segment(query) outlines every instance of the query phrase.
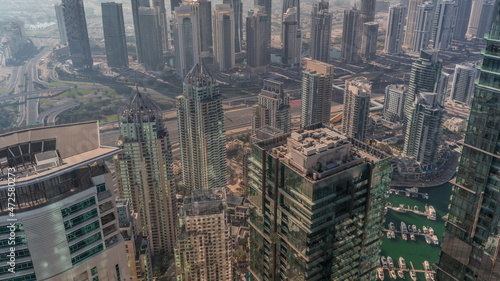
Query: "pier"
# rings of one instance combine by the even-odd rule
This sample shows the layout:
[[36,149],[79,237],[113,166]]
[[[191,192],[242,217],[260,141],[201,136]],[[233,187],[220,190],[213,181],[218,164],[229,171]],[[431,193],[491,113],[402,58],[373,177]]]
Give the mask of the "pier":
[[433,214],[429,208],[433,206],[425,206],[426,211],[424,212],[419,210],[411,209],[409,205],[406,205],[409,207],[405,208],[406,207],[402,204],[400,204],[399,207],[395,207],[389,204],[385,207],[388,209],[401,213],[412,212],[418,215],[425,216],[430,220],[435,220],[435,211]]
[[418,188],[414,187],[410,188],[406,188],[405,190],[398,189],[394,189],[392,188],[388,190],[389,195],[390,194],[394,194],[399,195],[400,193],[404,193],[407,197],[416,197],[420,196],[424,199],[429,199],[429,197],[428,193],[420,193]]

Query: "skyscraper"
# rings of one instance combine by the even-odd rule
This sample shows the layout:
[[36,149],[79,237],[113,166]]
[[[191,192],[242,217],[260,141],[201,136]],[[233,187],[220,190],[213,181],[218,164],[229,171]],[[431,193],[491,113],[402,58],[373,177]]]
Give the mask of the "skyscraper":
[[211,1],[205,0],[201,0],[199,1],[195,1],[189,2],[190,5],[194,5],[195,12],[198,14],[199,25],[200,49],[201,53],[205,56],[210,56],[211,47],[213,46],[213,41],[212,32],[213,34],[212,25],[212,8]]
[[468,37],[483,38],[486,33],[488,33],[491,26],[493,15],[495,0],[474,0],[472,7],[469,23],[466,36]]
[[141,42],[142,56],[142,62],[147,70],[159,71],[163,70],[164,66],[163,45],[162,28],[160,24],[160,12],[158,8],[139,7],[138,15],[140,31],[139,36]]
[[437,101],[440,105],[444,105],[448,92],[450,81],[450,74],[442,71],[439,78],[438,86],[436,91],[437,95]]
[[137,231],[147,237],[151,248],[154,253],[166,252],[172,254],[176,236],[176,219],[175,183],[172,165],[172,152],[168,132],[163,124],[161,109],[151,99],[137,90],[128,100],[122,110],[120,118],[120,136],[117,145],[124,151],[115,158],[115,165],[121,198],[129,199],[132,211],[138,213],[141,229]]
[[360,3],[360,7],[361,19],[362,23],[371,22],[375,21],[375,15],[376,7],[375,9],[376,4],[376,0],[361,0]]
[[498,253],[500,246],[500,227],[498,223],[500,215],[497,211],[500,204],[499,192],[500,172],[500,107],[500,84],[498,83],[500,75],[499,61],[500,19],[500,2],[496,2],[494,10],[494,17],[486,44],[486,48],[473,99],[461,156],[456,178],[450,182],[454,185],[448,214],[445,218],[447,222],[438,267],[438,277],[440,281],[463,280],[498,280],[500,276],[500,266]]
[[441,0],[436,5],[435,19],[434,19],[432,35],[433,44],[433,48],[439,50],[445,50],[449,48],[453,38],[457,17],[457,3],[453,0]]
[[293,68],[300,67],[302,38],[298,23],[297,16],[297,8],[293,7],[288,9],[286,13],[283,16],[282,32],[283,46],[282,59],[282,63]]
[[227,211],[226,194],[223,188],[215,188],[211,189],[191,190],[191,196],[184,197],[182,206],[180,209],[180,233],[175,250],[175,256],[177,276],[177,280],[188,281],[202,280],[211,281],[232,281],[232,246],[233,242],[230,233],[230,225],[228,221],[229,216]]
[[[115,205],[113,176],[105,162],[121,151],[117,148],[100,145],[99,125],[97,121],[20,130],[0,135],[2,166],[3,175],[0,181],[0,232],[2,236],[2,256],[4,260],[2,280],[41,280],[62,281],[79,279],[83,280],[129,280],[125,243],[119,230]],[[15,267],[10,267],[8,262],[10,251],[15,252]],[[15,198],[14,211],[9,198]],[[15,274],[6,270],[14,268]],[[11,235],[9,240],[9,233],[15,233],[15,238]]]
[[269,17],[258,10],[251,10],[248,15],[246,19],[246,29],[247,51],[247,65],[252,68],[259,72],[265,72],[270,61],[270,54],[268,49],[269,45],[268,37],[266,35],[267,22],[269,19]]
[[421,92],[417,95],[413,105],[413,111],[405,133],[404,154],[408,157],[412,157],[423,166],[424,170],[431,167],[436,158],[443,118],[444,109],[438,102],[438,97],[437,93]]
[[434,18],[434,6],[432,2],[428,1],[418,6],[418,12],[416,20],[415,29],[413,33],[414,35],[412,42],[411,50],[414,52],[420,52],[420,51],[428,48],[431,35]]
[[265,24],[264,34],[265,38],[264,38],[269,45],[267,46],[269,49],[271,42],[271,26],[272,20],[271,22],[272,12],[272,0],[254,0],[254,8],[258,10],[258,7],[262,7],[263,9],[262,13],[267,17],[264,21],[264,18],[263,20]]
[[419,6],[426,2],[425,0],[409,0],[408,5],[407,11],[408,11],[406,19],[406,24],[404,36],[404,40],[403,47],[407,49],[411,49],[414,45],[413,41],[414,39],[414,33],[416,29],[417,20],[419,11]]
[[329,58],[329,54],[331,41],[331,34],[332,14],[328,10],[329,3],[325,1],[321,0],[320,2],[314,4],[311,19],[311,32],[310,51],[311,49],[310,57],[315,60],[323,61],[324,62],[328,62]]
[[254,143],[248,169],[250,213],[249,217],[250,235],[250,274],[257,280],[375,280],[383,234],[385,198],[391,169],[389,156],[355,139],[349,138],[336,130],[318,125],[297,132]]
[[454,32],[453,39],[460,40],[464,40],[465,38],[471,13],[472,3],[473,0],[456,0],[457,6],[457,11],[456,24]]
[[347,136],[363,141],[365,138],[369,115],[371,90],[372,86],[370,82],[364,77],[359,77],[354,79],[346,81],[343,102],[343,107],[342,130]]
[[172,21],[176,56],[175,57],[175,62],[176,72],[179,77],[183,78],[194,65],[199,62],[200,58],[201,49],[199,31],[199,19],[195,5],[182,5],[175,8]]
[[235,45],[234,34],[235,36],[234,27],[234,14],[230,6],[226,4],[216,5],[216,8],[213,12],[213,28],[214,32],[213,37],[213,50],[216,64],[220,71],[233,68],[235,65]]
[[401,47],[403,42],[404,29],[406,22],[406,18],[407,12],[406,7],[401,4],[397,4],[389,7],[389,14],[388,25],[386,31],[385,43],[384,52],[388,54],[399,54],[403,51]]
[[65,23],[64,21],[63,8],[61,4],[55,4],[54,6],[55,10],[57,23],[59,34],[60,40],[60,44],[65,45],[67,44],[67,37]]
[[158,10],[159,27],[160,29],[161,35],[162,49],[164,53],[167,52],[168,48],[168,35],[169,31],[167,21],[167,17],[165,4],[165,0],[152,0],[152,7],[157,8]]
[[67,35],[68,44],[73,65],[75,68],[90,69],[91,71],[93,64],[93,60],[91,54],[85,14],[83,0],[62,0],[63,11],[64,19]]
[[134,31],[136,43],[136,53],[138,62],[141,63],[143,62],[142,55],[143,57],[142,44],[140,36],[140,30],[139,9],[141,7],[150,7],[150,5],[149,0],[131,0],[132,12],[134,28]]
[[300,25],[300,0],[283,0],[282,11],[282,22],[283,22],[285,17],[284,14],[287,13],[288,9],[291,8],[295,7],[297,12],[297,18],[298,26],[299,30],[301,28]]
[[360,24],[361,26],[360,17],[360,12],[354,7],[350,10],[344,11],[343,26],[342,38],[341,53],[341,59],[346,62],[360,62],[359,52],[361,43]]
[[408,88],[404,85],[393,84],[387,86],[385,90],[384,105],[384,119],[394,122],[397,121],[402,121],[404,117],[404,104],[405,96]]
[[363,61],[368,61],[375,58],[376,52],[378,33],[378,26],[379,26],[377,22],[367,22],[363,23],[361,31],[361,47],[359,50],[359,55]]
[[227,172],[224,121],[224,113],[222,107],[222,97],[219,91],[219,85],[203,64],[197,63],[185,77],[183,94],[179,96],[177,105],[182,169],[182,178],[184,184],[189,190],[215,188],[225,188],[227,181]]
[[252,120],[252,131],[255,135],[256,130],[265,127],[269,127],[281,131],[281,133],[289,133],[291,127],[290,104],[289,106],[290,96],[284,92],[283,88],[284,84],[280,82],[270,79],[265,79],[263,82],[263,87],[258,97],[258,101],[256,105],[254,105]]
[[125,29],[123,16],[122,3],[107,2],[109,3],[101,3],[103,27],[106,51],[107,63],[109,67],[128,68],[128,52],[126,42]]
[[413,112],[415,99],[418,93],[423,92],[436,92],[438,88],[439,80],[441,73],[441,63],[438,59],[438,53],[433,50],[422,50],[420,53],[420,58],[413,62],[410,76],[410,80],[407,93],[404,104],[404,132]]
[[318,61],[309,59],[307,58],[305,68],[302,72],[301,114],[301,119],[300,124],[302,128],[311,125],[319,123],[328,123],[330,119],[331,103],[333,90],[332,86],[334,74],[334,69],[333,65]]
[[455,68],[454,77],[451,90],[451,99],[454,101],[469,105],[469,107],[472,103],[472,95],[475,90],[475,81],[477,78],[479,73],[478,69],[471,65],[463,65],[457,64]]
[[243,37],[243,7],[242,0],[223,0],[224,5],[225,4],[229,4],[230,6],[233,10],[234,16],[234,20],[235,44],[234,42],[235,48],[235,52],[237,53],[241,52]]

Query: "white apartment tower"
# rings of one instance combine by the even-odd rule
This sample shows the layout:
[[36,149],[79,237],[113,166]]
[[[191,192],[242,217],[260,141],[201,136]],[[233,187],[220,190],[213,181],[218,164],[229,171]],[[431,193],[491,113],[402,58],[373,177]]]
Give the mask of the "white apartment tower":
[[384,108],[383,110],[385,119],[391,121],[402,121],[404,117],[404,103],[405,95],[407,91],[407,86],[400,84],[394,84],[392,85],[388,85],[385,90],[384,104]]
[[432,35],[433,43],[433,48],[437,50],[445,50],[450,48],[451,42],[453,38],[457,17],[458,8],[457,3],[453,0],[441,0],[436,5],[435,19],[434,20]]
[[406,19],[407,11],[405,6],[401,4],[397,4],[389,7],[389,17],[385,41],[384,52],[388,54],[398,54],[402,52],[402,45],[403,41],[404,29],[406,23]]
[[281,82],[270,79],[265,79],[263,83],[263,87],[258,97],[258,101],[256,105],[254,105],[252,120],[252,131],[255,135],[256,130],[265,127],[269,127],[278,130],[282,133],[289,133],[291,128],[290,105],[289,106],[290,96],[284,92],[283,87],[285,85]]
[[470,106],[472,102],[472,95],[475,90],[475,81],[478,77],[480,71],[472,65],[462,65],[458,64],[455,68],[454,77],[452,84],[451,91],[451,99],[454,101],[469,105]]
[[418,6],[418,10],[416,22],[415,26],[414,35],[412,42],[411,50],[417,53],[424,49],[428,48],[431,37],[431,33],[433,24],[434,16],[434,6],[432,2],[428,1]]

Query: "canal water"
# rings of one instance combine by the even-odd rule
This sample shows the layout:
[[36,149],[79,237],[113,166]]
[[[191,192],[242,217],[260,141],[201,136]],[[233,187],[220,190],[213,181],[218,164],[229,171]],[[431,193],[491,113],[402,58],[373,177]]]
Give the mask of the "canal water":
[[[399,267],[398,263],[399,257],[403,257],[409,269],[411,267],[410,262],[412,262],[415,269],[424,270],[423,262],[427,260],[431,265],[438,260],[443,236],[445,230],[443,216],[447,214],[450,201],[451,189],[452,185],[447,183],[440,186],[429,188],[420,188],[419,193],[429,193],[429,199],[424,199],[420,196],[417,198],[407,197],[403,191],[398,195],[393,194],[389,195],[388,201],[395,207],[399,207],[400,204],[404,204],[405,208],[417,206],[419,210],[425,212],[425,204],[431,205],[436,209],[436,221],[428,220],[426,216],[418,215],[412,212],[400,213],[389,209],[385,217],[386,218],[384,228],[388,229],[388,223],[393,222],[397,231],[400,230],[401,220],[408,225],[414,225],[423,232],[423,226],[432,227],[439,240],[439,245],[430,245],[426,243],[424,235],[416,235],[416,241],[411,241],[409,235],[407,241],[403,240],[401,234],[396,234],[396,239],[389,239],[385,237],[382,246],[381,256],[390,256],[394,261],[395,266]],[[426,281],[423,273],[417,273],[418,280]],[[395,280],[390,278],[387,270],[384,270],[385,280]],[[411,280],[409,273],[405,272],[405,280]],[[396,280],[404,280],[398,277]],[[403,190],[406,188],[398,188]]]

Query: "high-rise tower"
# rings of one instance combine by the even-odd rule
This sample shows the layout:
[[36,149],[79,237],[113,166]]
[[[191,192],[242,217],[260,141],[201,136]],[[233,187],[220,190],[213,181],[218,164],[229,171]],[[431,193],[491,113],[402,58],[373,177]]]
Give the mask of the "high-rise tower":
[[307,126],[319,123],[328,123],[330,119],[331,103],[333,88],[332,86],[334,74],[334,69],[333,65],[318,61],[309,59],[307,58],[305,68],[302,72],[301,114],[301,119],[300,124],[303,128]]
[[[113,176],[106,164],[114,155],[120,152],[119,148],[100,145],[99,125],[97,121],[37,128],[31,128],[7,133],[0,135],[0,156],[2,160],[2,175],[0,182],[0,226],[2,248],[0,254],[3,260],[1,280],[49,280],[53,281],[82,280],[130,280],[124,239],[120,233],[115,205]],[[14,267],[9,266],[8,260],[12,261],[8,254],[15,258]],[[14,204],[9,198],[15,198]],[[8,272],[13,267],[14,273]]]
[[362,25],[360,21],[360,12],[354,7],[350,10],[344,11],[343,26],[342,38],[341,53],[341,59],[346,62],[359,62],[360,60],[359,51],[361,47],[361,30],[360,25]]
[[402,52],[402,48],[401,47],[403,42],[404,28],[406,23],[406,19],[407,11],[405,6],[401,4],[397,4],[389,7],[389,14],[388,25],[386,31],[385,43],[384,52],[388,54],[398,54]]
[[407,10],[406,24],[405,28],[404,39],[403,47],[406,49],[410,49],[415,44],[413,43],[414,37],[414,33],[416,29],[417,20],[418,16],[419,9],[418,7],[423,4],[427,0],[409,0]]
[[368,61],[375,58],[376,52],[378,34],[378,30],[379,24],[376,22],[367,22],[363,23],[361,31],[361,46],[359,50],[359,55],[364,62]]
[[496,2],[494,10],[494,17],[487,41],[479,77],[473,99],[461,156],[456,178],[450,182],[454,185],[448,214],[444,217],[447,222],[438,267],[438,281],[462,280],[500,280],[500,259],[499,255],[500,243],[500,227],[498,223],[500,215],[497,211],[500,205],[500,156],[500,90],[500,51],[500,2]]
[[457,6],[457,12],[456,23],[454,31],[453,39],[460,40],[464,40],[465,38],[471,13],[472,3],[473,0],[456,0]]
[[376,280],[376,268],[379,264],[379,255],[383,237],[384,210],[391,166],[391,161],[388,156],[367,144],[351,138],[331,128],[315,125],[299,131],[254,143],[248,169],[250,213],[249,217],[250,239],[250,272],[256,280],[273,280],[277,281],[300,280]]
[[484,35],[489,32],[494,14],[493,15],[495,0],[474,0],[472,7],[470,18],[466,35],[468,37],[483,38]]
[[359,140],[364,141],[367,129],[370,106],[370,100],[372,84],[364,77],[359,77],[354,79],[346,81],[344,94],[343,105],[342,131],[348,136]]
[[311,18],[311,32],[310,51],[311,49],[310,57],[315,60],[323,61],[324,62],[328,62],[329,58],[330,45],[331,41],[331,34],[332,14],[328,10],[329,3],[325,1],[321,0],[320,2],[314,4],[312,13]]
[[235,32],[234,38],[235,52],[237,53],[241,52],[243,37],[243,7],[242,0],[223,0],[224,5],[225,4],[229,4],[232,9],[233,9],[234,17],[234,34]]
[[184,185],[189,189],[225,188],[227,183],[226,147],[225,146],[226,140],[224,126],[224,113],[222,107],[222,97],[219,91],[219,85],[208,71],[203,64],[197,63],[185,77],[183,89],[183,94],[177,98],[179,132],[182,168],[182,176]]
[[420,51],[428,48],[434,19],[434,7],[433,3],[428,1],[418,6],[418,11],[414,33],[413,31],[414,36],[412,40],[412,44],[411,49],[414,52],[420,52]]
[[282,59],[282,63],[291,67],[294,68],[300,67],[301,55],[301,50],[302,40],[301,31],[298,24],[298,20],[297,8],[293,7],[288,9],[286,13],[283,16],[282,32],[283,46]]
[[65,24],[64,19],[63,10],[63,6],[60,4],[56,4],[54,5],[56,16],[57,24],[60,38],[60,42],[62,45],[66,45],[67,43],[67,36]]
[[251,10],[248,15],[246,19],[246,29],[247,51],[247,64],[250,68],[254,69],[259,72],[265,72],[270,61],[270,54],[268,49],[269,45],[268,39],[266,35],[267,21],[270,19],[267,15],[258,10]]
[[75,68],[92,69],[93,64],[93,60],[91,55],[90,46],[84,9],[83,0],[63,0],[62,2],[64,19],[67,35],[68,44],[73,65]]
[[283,0],[282,13],[282,20],[283,22],[285,17],[284,14],[287,13],[288,9],[291,8],[295,7],[297,12],[297,17],[298,27],[300,30],[300,0]]
[[457,17],[457,13],[458,9],[457,4],[454,0],[440,0],[436,5],[435,19],[434,19],[432,35],[433,44],[433,48],[439,50],[445,50],[449,48],[453,38]]
[[216,64],[220,71],[233,68],[235,65],[235,45],[234,34],[235,36],[234,27],[235,29],[234,20],[234,13],[230,6],[226,4],[216,5],[216,8],[213,12],[213,50]]
[[391,121],[402,121],[404,117],[404,101],[407,90],[407,87],[404,85],[393,84],[387,86],[385,90],[384,105],[384,119]]
[[455,101],[466,104],[470,106],[472,102],[472,96],[475,90],[475,81],[477,78],[479,73],[478,69],[471,65],[456,65],[454,75],[454,77],[451,90],[451,94],[450,98]]
[[173,249],[176,236],[176,219],[175,183],[172,165],[172,152],[168,132],[163,124],[161,108],[145,95],[137,91],[128,99],[122,110],[120,118],[120,137],[117,145],[124,151],[115,158],[117,177],[121,197],[129,200],[132,210],[138,214],[142,229],[138,231],[148,238],[152,251],[158,253],[163,251],[173,254]]
[[134,30],[136,45],[136,53],[138,62],[141,63],[143,62],[142,55],[143,57],[142,44],[140,36],[140,30],[139,9],[141,7],[150,7],[150,5],[149,0],[131,0],[132,15],[133,17]]
[[141,41],[142,61],[146,70],[161,71],[164,67],[163,44],[162,30],[160,18],[160,11],[157,7],[153,8],[144,7],[140,6],[138,13],[138,18],[140,25],[139,40]]
[[254,106],[252,120],[252,131],[255,135],[255,131],[266,126],[279,131],[282,133],[289,133],[291,127],[290,104],[289,106],[290,96],[284,92],[283,88],[284,84],[280,82],[270,79],[265,79],[263,82],[263,87],[259,95],[257,104]]
[[272,20],[271,22],[272,12],[272,0],[254,0],[254,8],[261,7],[263,8],[263,11],[260,11],[267,17],[264,21],[264,18],[263,21],[265,24],[265,30],[264,34],[265,38],[264,38],[269,45],[267,46],[269,49],[271,42],[271,26]]
[[413,110],[405,134],[404,154],[408,157],[412,157],[425,168],[423,169],[429,168],[435,161],[441,133],[441,127],[443,119],[443,115],[444,111],[442,106],[438,102],[438,96],[436,93],[420,92],[416,97],[412,106]]
[[128,52],[126,42],[125,29],[123,16],[122,3],[106,2],[108,3],[101,3],[103,27],[106,51],[107,63],[109,67],[128,68]]
[[176,72],[179,77],[183,78],[194,65],[199,62],[201,54],[201,48],[199,32],[200,33],[199,18],[195,5],[183,5],[176,7],[173,14],[172,27],[174,36],[175,52],[176,52],[175,61]]

